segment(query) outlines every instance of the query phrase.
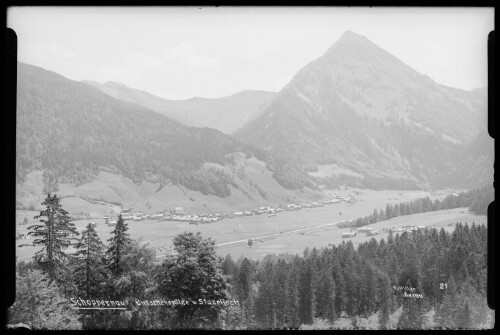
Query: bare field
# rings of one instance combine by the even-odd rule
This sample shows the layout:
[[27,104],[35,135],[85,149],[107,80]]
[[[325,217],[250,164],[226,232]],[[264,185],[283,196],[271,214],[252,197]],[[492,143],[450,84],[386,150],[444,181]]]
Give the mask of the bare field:
[[[448,192],[431,194],[422,192],[380,191],[365,191],[356,197],[359,201],[352,205],[344,203],[297,211],[285,211],[272,218],[264,214],[245,217],[237,217],[207,224],[192,225],[186,222],[156,221],[152,220],[139,222],[128,221],[131,238],[141,238],[157,250],[157,255],[160,257],[170,252],[173,237],[185,231],[201,232],[204,237],[210,237],[216,241],[217,249],[220,255],[230,254],[235,258],[242,256],[261,260],[266,254],[281,253],[301,254],[306,247],[323,247],[329,244],[338,244],[346,240],[341,238],[341,233],[350,229],[337,229],[336,223],[371,214],[375,208],[385,208],[386,202],[403,202],[420,197],[443,198]],[[418,214],[396,218],[370,225],[381,232],[376,238],[387,236],[381,229],[406,225],[429,225],[440,227],[450,222],[467,222],[486,223],[486,217],[469,214],[467,208],[456,209]],[[26,215],[32,224],[32,217],[39,212],[17,211],[17,233],[27,233],[27,225],[18,225]],[[97,223],[96,232],[105,243],[110,237],[111,227],[105,225],[103,220],[95,219]],[[21,261],[31,258],[36,249],[32,247],[17,248],[17,255]],[[371,237],[358,236],[351,239],[355,245],[370,239]],[[76,227],[81,231],[88,224],[89,220],[75,221]],[[33,240],[17,240],[17,245],[31,242]],[[247,242],[250,238],[254,239],[253,247],[248,247]],[[335,192],[342,195],[351,193],[349,191]]]

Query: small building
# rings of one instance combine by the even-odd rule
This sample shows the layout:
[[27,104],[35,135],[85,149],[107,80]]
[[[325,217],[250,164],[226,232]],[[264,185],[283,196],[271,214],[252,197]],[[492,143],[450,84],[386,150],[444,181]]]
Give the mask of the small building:
[[184,214],[184,210],[183,207],[175,207],[174,209],[174,213],[178,215],[180,215]]
[[403,229],[401,228],[391,228],[391,232],[396,233],[398,233],[403,232]]
[[345,232],[347,233],[342,233],[342,238],[351,238],[356,236],[356,232]]
[[366,234],[366,236],[371,236],[373,230],[372,227],[365,227],[361,228],[358,228],[358,230],[356,232],[360,234]]

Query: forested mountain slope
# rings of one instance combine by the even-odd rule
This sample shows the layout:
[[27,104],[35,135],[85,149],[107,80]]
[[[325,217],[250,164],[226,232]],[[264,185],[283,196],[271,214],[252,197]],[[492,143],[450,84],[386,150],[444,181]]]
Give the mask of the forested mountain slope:
[[57,74],[32,66],[19,63],[18,67],[17,116],[17,143],[16,172],[18,181],[22,181],[27,172],[37,169],[45,170],[47,178],[52,180],[81,182],[92,180],[97,174],[101,166],[121,174],[136,182],[146,180],[163,183],[168,180],[221,196],[227,195],[229,182],[223,173],[201,169],[204,163],[210,162],[223,165],[228,162],[225,155],[236,152],[244,152],[250,157],[255,155],[265,161],[265,154],[214,129],[188,127],[137,105],[115,99],[85,84],[69,80]]

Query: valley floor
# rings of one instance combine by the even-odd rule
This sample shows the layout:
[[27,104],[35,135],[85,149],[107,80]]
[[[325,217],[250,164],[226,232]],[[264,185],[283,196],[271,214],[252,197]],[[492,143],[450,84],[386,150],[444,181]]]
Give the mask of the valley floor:
[[[218,254],[224,256],[230,253],[234,260],[242,256],[254,259],[262,259],[265,255],[286,253],[293,254],[302,254],[305,248],[319,247],[325,247],[330,244],[337,245],[349,239],[340,237],[343,232],[349,232],[350,228],[338,229],[337,223],[370,214],[374,207],[370,210],[364,206],[364,201],[349,207],[347,204],[333,205],[307,210],[283,212],[274,217],[264,215],[245,217],[237,217],[207,224],[194,225],[184,222],[154,221],[128,222],[130,237],[135,238],[141,238],[156,250],[159,260],[165,255],[172,252],[172,241],[175,236],[185,231],[201,232],[204,237],[210,237],[215,240]],[[479,216],[469,213],[467,208],[459,208],[450,210],[446,210],[403,216],[369,225],[380,232],[375,238],[385,238],[388,234],[383,228],[395,228],[407,225],[421,225],[439,228],[443,227],[447,230],[453,230],[455,226],[448,226],[457,222],[467,223],[486,224],[486,216]],[[105,225],[103,220],[96,219],[97,225],[96,230],[102,241],[108,241],[112,227]],[[17,255],[20,260],[27,260],[32,257],[37,248],[31,247],[17,247]],[[358,235],[350,240],[356,245],[372,238]],[[88,224],[88,220],[75,221],[76,228],[81,231]],[[26,233],[29,225],[18,225],[18,233]],[[21,239],[16,242],[18,246],[33,241]],[[254,244],[250,248],[247,243],[250,238],[254,240]],[[34,216],[38,212],[32,212]]]

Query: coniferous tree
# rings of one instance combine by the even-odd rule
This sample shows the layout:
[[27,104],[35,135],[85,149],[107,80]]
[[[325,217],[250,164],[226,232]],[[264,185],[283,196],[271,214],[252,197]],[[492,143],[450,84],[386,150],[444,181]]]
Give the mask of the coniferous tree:
[[442,303],[436,315],[438,324],[442,327],[447,328],[456,328],[456,321],[458,314],[458,309],[459,305],[457,300],[456,283],[453,276],[451,276],[447,283],[447,287],[444,294]]
[[262,267],[260,270],[260,277],[261,279],[259,287],[258,295],[255,306],[256,310],[256,317],[263,328],[273,328],[276,314],[275,311],[276,307],[274,299],[275,297],[274,291],[275,287],[274,283],[275,273],[275,267],[272,260],[266,260],[262,263]]
[[237,295],[241,304],[240,309],[240,318],[242,322],[249,326],[249,319],[251,315],[251,310],[249,309],[250,301],[248,301],[250,298],[252,290],[252,282],[251,273],[252,265],[250,261],[245,257],[241,263],[237,271],[236,277],[234,279]]
[[393,209],[393,205],[388,203],[386,206],[385,215],[386,219],[392,219],[390,218],[394,217]]
[[112,237],[108,239],[109,245],[108,249],[106,253],[108,260],[108,266],[114,275],[115,276],[119,276],[122,272],[122,266],[121,262],[128,245],[130,244],[131,240],[127,232],[128,226],[123,219],[121,214],[120,214],[114,229],[111,233]]
[[390,280],[388,276],[384,276],[379,279],[380,304],[379,315],[379,324],[381,329],[387,329],[387,324],[389,320],[389,316],[392,310],[392,303],[391,305],[392,299],[391,301],[392,294],[390,284]]
[[314,303],[313,280],[313,271],[312,266],[310,261],[306,261],[301,270],[299,278],[299,319],[301,324],[312,324],[314,316]]
[[285,321],[287,326],[291,328],[297,328],[300,326],[299,315],[299,263],[299,258],[297,255],[292,263],[288,278],[287,277],[286,293],[287,297],[286,312],[286,316]]
[[275,270],[275,274],[273,282],[273,299],[275,304],[276,320],[277,325],[283,325],[285,321],[286,317],[286,306],[287,300],[286,289],[287,269],[288,267],[283,259],[279,259],[276,263]]
[[[87,228],[83,231],[80,239],[75,246],[76,250],[75,254],[70,262],[73,272],[74,280],[79,292],[78,296],[87,300],[107,298],[105,290],[108,277],[108,271],[106,267],[104,252],[104,246],[96,232],[92,224],[88,224]],[[88,310],[90,311],[82,311],[82,323],[84,329],[92,329],[105,327],[107,315],[102,311]]]
[[42,246],[42,249],[35,254],[34,259],[42,270],[49,275],[50,280],[55,280],[64,268],[63,262],[67,259],[66,249],[70,247],[76,236],[79,234],[71,220],[68,212],[63,209],[60,203],[60,200],[55,193],[52,197],[50,192],[42,203],[46,208],[33,218],[38,219],[44,224],[39,224],[28,227],[29,232],[28,235],[34,236],[33,246]]
[[74,266],[74,270],[77,280],[77,284],[85,299],[99,298],[103,288],[103,284],[107,278],[107,272],[105,268],[104,251],[104,245],[97,234],[94,228],[90,223],[82,233],[81,238],[75,246],[77,250],[75,254],[75,258],[73,262]]
[[335,295],[336,289],[335,282],[333,278],[332,271],[330,267],[328,267],[322,270],[321,269],[318,279],[318,286],[315,291],[316,303],[316,317],[320,318],[325,319],[333,323],[335,319]]

